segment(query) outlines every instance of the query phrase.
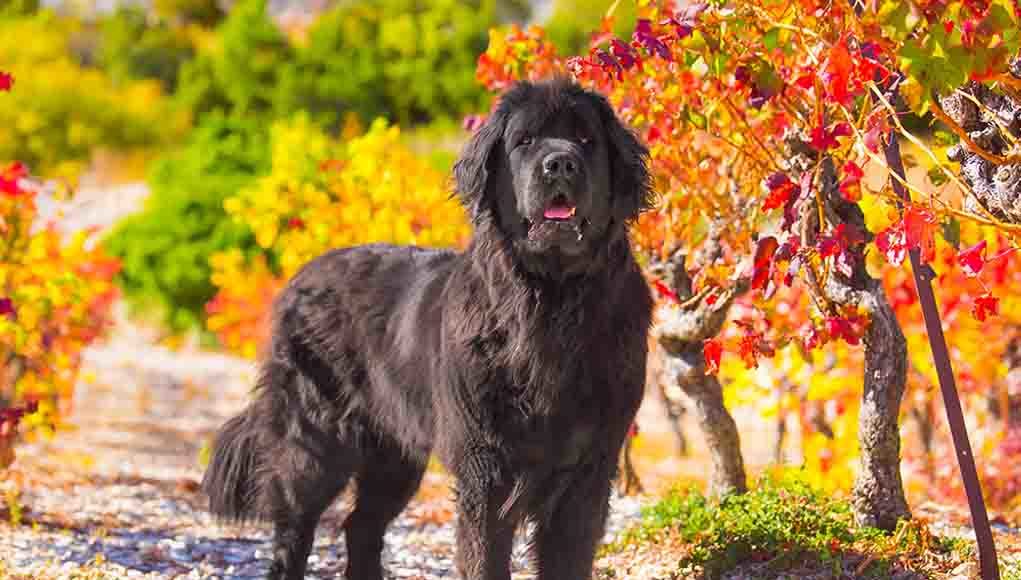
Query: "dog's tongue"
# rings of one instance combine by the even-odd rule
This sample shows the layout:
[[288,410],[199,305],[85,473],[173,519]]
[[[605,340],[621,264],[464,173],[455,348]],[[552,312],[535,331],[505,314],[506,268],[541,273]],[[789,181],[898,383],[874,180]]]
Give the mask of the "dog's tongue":
[[563,204],[554,204],[547,208],[544,213],[544,217],[548,219],[561,220],[565,220],[571,218],[576,211],[574,206]]

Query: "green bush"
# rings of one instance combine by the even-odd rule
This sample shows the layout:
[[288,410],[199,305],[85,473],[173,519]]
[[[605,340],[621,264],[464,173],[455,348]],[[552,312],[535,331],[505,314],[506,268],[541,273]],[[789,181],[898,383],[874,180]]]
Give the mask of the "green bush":
[[215,43],[181,68],[177,100],[198,116],[214,111],[258,118],[267,123],[305,109],[318,124],[337,129],[345,113],[354,112],[366,122],[379,116],[405,124],[459,116],[483,107],[489,97],[474,79],[476,59],[486,48],[489,28],[497,23],[497,14],[510,11],[505,1],[498,11],[495,0],[363,0],[342,3],[320,16],[308,31],[307,40],[296,47],[285,38],[266,14],[265,0],[243,0],[217,29]]
[[476,59],[487,47],[489,28],[497,23],[495,3],[491,0],[461,1],[380,0],[344,3],[323,15],[309,32],[308,44],[299,50],[295,71],[297,102],[289,103],[290,107],[307,109],[330,122],[337,110],[355,110],[364,120],[380,116],[405,124],[443,117],[456,116],[478,109],[484,104],[486,96],[474,78]]
[[241,0],[216,30],[215,42],[195,59],[187,62],[181,68],[176,99],[198,118],[210,113],[248,117],[267,121],[290,112],[278,110],[276,103],[288,101],[277,96],[280,91],[288,89],[289,83],[281,81],[294,63],[294,50],[286,38],[268,16],[266,9],[266,0]]
[[608,552],[619,551],[636,544],[656,543],[663,534],[671,534],[687,545],[677,563],[677,571],[686,577],[689,573],[701,571],[706,578],[717,578],[741,565],[762,564],[769,577],[782,577],[782,571],[814,569],[838,571],[832,577],[844,577],[838,572],[843,568],[859,569],[867,577],[890,577],[891,570],[908,561],[923,567],[937,563],[944,565],[973,557],[967,544],[957,539],[933,536],[924,523],[904,519],[893,533],[855,525],[850,502],[832,497],[802,481],[795,472],[777,478],[765,477],[749,493],[726,495],[716,503],[695,490],[674,490],[644,510],[640,524],[626,531],[616,543],[607,547]]
[[209,258],[214,253],[236,247],[249,254],[258,251],[251,230],[227,217],[223,201],[270,169],[270,157],[267,128],[256,121],[210,115],[195,129],[185,148],[154,163],[148,179],[152,191],[142,212],[124,220],[111,233],[106,242],[107,249],[124,261],[119,282],[133,303],[141,307],[157,307],[172,330],[180,331],[199,326],[204,318],[204,306],[214,295]]
[[206,27],[212,27],[221,22],[226,16],[221,0],[153,0],[152,5],[156,14],[161,18],[171,21],[171,25],[194,24]]
[[25,15],[33,13],[39,10],[40,6],[39,0],[6,0],[0,8],[0,17]]
[[176,90],[179,71],[183,64],[195,57],[195,48],[182,29],[171,27],[166,19],[162,19],[150,24],[146,13],[138,7],[128,6],[121,8],[101,21],[98,63],[111,77],[115,82],[124,82],[141,79],[154,79],[160,81],[165,92],[171,93]]
[[[545,26],[547,36],[556,46],[560,54],[574,55],[579,54],[587,54],[591,33],[599,28],[601,20],[613,4],[615,0],[555,0],[552,13]],[[614,31],[620,38],[630,38],[635,26],[636,18],[636,0],[619,0],[613,15],[615,19]]]

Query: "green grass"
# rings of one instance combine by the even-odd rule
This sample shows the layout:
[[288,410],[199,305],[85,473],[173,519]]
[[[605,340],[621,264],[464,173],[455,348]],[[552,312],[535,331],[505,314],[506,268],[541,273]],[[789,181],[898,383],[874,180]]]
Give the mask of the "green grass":
[[1012,562],[1001,562],[1001,572],[1002,580],[1021,580],[1021,558]]
[[860,571],[861,577],[890,578],[896,564],[919,562],[915,569],[924,567],[923,562],[958,562],[970,556],[970,544],[966,541],[934,537],[925,525],[916,521],[903,522],[893,534],[872,528],[862,528],[855,525],[850,504],[847,500],[830,497],[791,476],[781,480],[765,479],[747,494],[726,496],[716,503],[693,489],[677,489],[644,511],[640,524],[624,533],[619,541],[605,549],[611,553],[641,544],[653,543],[668,534],[686,544],[687,550],[678,556],[678,572],[683,574],[701,571],[708,578],[716,578],[740,565],[753,564],[768,577],[792,570],[809,568],[824,573],[831,569],[833,577],[841,577],[841,570],[850,565]]

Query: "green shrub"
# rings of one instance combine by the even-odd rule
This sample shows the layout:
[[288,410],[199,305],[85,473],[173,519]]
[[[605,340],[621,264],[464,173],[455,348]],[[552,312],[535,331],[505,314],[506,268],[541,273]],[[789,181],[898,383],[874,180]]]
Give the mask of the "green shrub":
[[278,93],[289,88],[290,83],[281,82],[294,62],[294,49],[266,13],[266,0],[242,0],[233,8],[228,17],[217,28],[215,41],[196,58],[183,64],[175,98],[198,118],[214,112],[230,116],[241,116],[260,119],[266,122],[289,111],[277,110],[276,102],[286,103],[288,99],[279,98]]
[[678,571],[684,574],[699,570],[708,578],[716,578],[740,565],[763,562],[772,573],[769,577],[783,577],[776,572],[808,567],[837,570],[849,564],[845,557],[853,559],[852,568],[861,564],[866,577],[887,577],[898,562],[912,562],[913,566],[925,562],[959,562],[974,556],[959,540],[934,537],[923,523],[905,520],[893,534],[873,528],[856,527],[849,501],[830,497],[791,474],[779,479],[762,479],[756,488],[744,494],[726,496],[718,502],[711,501],[695,490],[674,490],[644,511],[640,524],[626,531],[617,543],[606,548],[610,551],[621,550],[632,544],[656,542],[663,533],[669,533],[686,543],[688,548],[678,559]]
[[380,0],[343,3],[322,15],[309,31],[307,43],[298,50],[297,61],[289,74],[293,83],[279,94],[287,101],[279,108],[291,110],[306,109],[322,124],[336,126],[341,112],[354,111],[365,121],[381,115],[401,124],[418,123],[438,118],[458,116],[481,108],[488,98],[474,78],[476,58],[484,51],[488,41],[488,29],[495,24],[497,11],[493,0],[459,1]]
[[673,493],[643,513],[642,526],[631,533],[646,538],[669,527],[694,545],[684,564],[704,567],[710,577],[749,559],[758,552],[774,555],[783,554],[795,558],[808,554],[829,555],[831,546],[848,544],[854,540],[853,517],[848,503],[830,499],[799,482],[789,482],[781,486],[767,480],[754,490],[745,494],[725,496],[717,506],[696,492]]
[[227,16],[220,0],[153,0],[152,5],[156,14],[161,18],[169,20],[173,25],[192,24],[207,27],[215,26]]
[[[615,0],[555,0],[552,13],[545,26],[547,36],[557,47],[559,53],[568,55],[587,54],[591,33],[599,28],[601,20],[613,4]],[[636,0],[619,0],[613,15],[615,19],[614,31],[620,38],[630,38],[635,26],[636,18]]]
[[39,0],[6,0],[0,8],[0,17],[25,15],[33,13],[39,10],[40,6]]
[[179,331],[195,327],[203,321],[205,305],[216,293],[210,278],[209,256],[229,248],[238,248],[247,253],[257,252],[257,248],[251,230],[228,217],[223,206],[224,200],[269,170],[270,158],[267,128],[256,121],[210,115],[195,129],[183,151],[159,159],[152,168],[148,179],[152,192],[142,212],[126,219],[111,232],[105,247],[124,262],[119,282],[135,306],[157,307],[172,330]]
[[171,27],[167,20],[162,19],[150,24],[146,13],[138,7],[120,7],[114,14],[103,19],[100,28],[101,33],[98,60],[99,64],[115,82],[124,82],[141,79],[154,79],[160,81],[166,93],[175,92],[181,65],[195,57],[195,49],[183,30]]
[[337,129],[344,114],[353,111],[366,122],[379,116],[404,124],[458,116],[482,108],[489,97],[474,79],[475,60],[486,48],[489,28],[498,22],[495,0],[460,1],[456,0],[364,0],[343,3],[321,15],[311,27],[304,43],[293,47],[266,15],[265,0],[244,0],[218,28],[215,43],[182,67],[177,99],[198,116],[217,110],[226,114],[258,117],[267,122],[305,109],[321,125]]

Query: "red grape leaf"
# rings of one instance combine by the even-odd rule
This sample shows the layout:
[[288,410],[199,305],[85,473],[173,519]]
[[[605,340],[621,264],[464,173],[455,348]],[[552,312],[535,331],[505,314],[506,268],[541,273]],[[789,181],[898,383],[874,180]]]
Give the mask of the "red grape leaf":
[[958,253],[958,261],[967,276],[974,277],[978,275],[986,262],[985,253],[987,242],[984,240],[969,248]]
[[852,161],[847,161],[843,168],[844,177],[839,185],[839,189],[844,199],[855,203],[861,199],[861,195],[860,182],[864,174],[862,170],[857,164]]
[[622,42],[616,38],[611,39],[611,51],[623,68],[628,69],[640,63],[638,55],[631,46]]
[[18,184],[18,180],[28,175],[27,169],[21,162],[17,162],[10,165],[0,173],[0,192],[12,197],[19,195],[22,191]]
[[773,356],[774,352],[773,348],[764,338],[761,333],[755,331],[745,326],[745,333],[742,337],[739,344],[739,353],[748,368],[757,368],[758,364],[758,358],[761,356]]
[[703,344],[703,351],[706,368],[706,374],[717,374],[719,370],[721,357],[723,350],[722,344],[719,340],[714,338],[705,340]]
[[654,288],[660,296],[666,298],[675,303],[679,303],[680,301],[678,295],[665,284],[661,281],[657,279],[653,279],[652,282]]
[[887,228],[878,234],[875,240],[876,246],[893,266],[899,267],[903,262],[906,256],[907,250],[907,246],[902,223],[897,223]]
[[806,350],[811,350],[817,347],[823,342],[823,338],[814,324],[806,323],[799,331],[800,338]]
[[903,220],[905,240],[909,248],[919,247],[921,254],[922,262],[931,262],[935,256],[935,234],[938,224],[935,216],[931,210],[916,206],[911,206],[905,211]]
[[10,298],[6,297],[0,299],[0,316],[5,316],[12,320],[16,319],[16,311],[14,307],[13,302]]
[[852,135],[851,125],[846,122],[839,122],[826,127],[818,126],[812,129],[811,134],[811,143],[812,147],[819,151],[824,151],[837,146],[838,144],[837,138]]
[[769,210],[786,205],[788,201],[796,190],[797,186],[783,173],[778,172],[769,176],[766,181],[766,185],[769,191],[763,205],[763,210]]
[[643,46],[649,54],[655,54],[668,61],[672,59],[672,55],[668,46],[652,33],[651,22],[646,19],[639,19],[633,34],[633,40],[637,42]]
[[772,268],[772,257],[779,245],[775,237],[768,236],[760,239],[757,243],[753,266],[753,277],[751,285],[751,289],[761,289],[765,288],[771,278]]
[[827,320],[827,330],[831,338],[841,338],[850,345],[858,345],[860,342],[860,334],[856,330],[854,325],[851,320],[843,317],[829,317]]
[[986,293],[976,298],[971,311],[973,316],[980,321],[985,321],[989,315],[996,315],[998,310],[998,298],[988,293]]

